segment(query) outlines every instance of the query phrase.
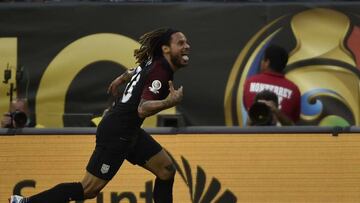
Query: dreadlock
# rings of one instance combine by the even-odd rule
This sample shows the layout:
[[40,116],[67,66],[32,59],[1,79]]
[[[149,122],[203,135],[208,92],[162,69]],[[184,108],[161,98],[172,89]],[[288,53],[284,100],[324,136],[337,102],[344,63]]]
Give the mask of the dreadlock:
[[139,38],[139,43],[141,44],[140,48],[134,51],[134,55],[138,64],[142,64],[152,59],[155,59],[161,56],[162,56],[162,52],[161,47],[163,45],[169,45],[170,39],[172,34],[178,32],[180,32],[179,31],[169,28],[160,28],[146,33]]

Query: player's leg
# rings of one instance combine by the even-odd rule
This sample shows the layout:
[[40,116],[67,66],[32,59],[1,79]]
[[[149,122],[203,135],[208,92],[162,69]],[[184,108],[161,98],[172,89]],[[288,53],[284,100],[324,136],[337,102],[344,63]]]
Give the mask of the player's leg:
[[11,203],[15,202],[26,203],[46,203],[50,202],[57,203],[66,203],[70,201],[77,200],[81,200],[88,199],[96,197],[101,190],[108,182],[108,181],[98,178],[94,176],[87,172],[86,172],[85,176],[81,183],[80,182],[70,183],[63,183],[59,184],[52,188],[30,197],[21,199],[20,197],[16,197],[19,199],[15,201],[15,195],[12,199]]
[[87,172],[81,183],[83,187],[84,191],[84,198],[87,199],[95,198],[99,193],[106,185],[115,175],[121,166],[125,158],[126,151],[127,147],[127,142],[121,141],[114,144],[99,144],[97,145],[93,154],[88,163],[87,168]]
[[113,116],[107,116],[103,118],[100,125],[98,126],[96,136],[96,146],[92,156],[89,161],[87,168],[87,172],[82,182],[84,190],[84,198],[87,199],[95,198],[99,193],[106,185],[115,175],[120,168],[129,150],[135,141],[136,140],[130,136],[133,135],[129,132],[125,132],[124,128],[118,127],[120,122],[117,116],[111,115]]
[[[10,199],[14,201],[13,203],[66,203],[72,200],[82,200],[96,197],[98,193],[102,190],[117,172],[122,164],[129,149],[133,145],[134,141],[128,137],[121,139],[117,139],[123,129],[112,128],[113,126],[117,127],[118,122],[114,116],[113,118],[107,117],[97,129],[96,142],[97,144],[87,166],[87,171],[82,181],[74,183],[62,183],[48,190],[35,195],[28,198],[24,198],[20,196],[12,196]],[[129,134],[121,134],[125,136]]]
[[95,176],[88,172],[87,171],[81,183],[83,187],[84,195],[84,199],[91,199],[96,197],[100,192],[107,184],[109,182],[108,180],[104,180]]
[[174,165],[171,159],[167,153],[163,148],[161,151],[149,159],[143,167],[152,172],[156,176],[153,194],[153,196],[155,203],[171,203],[173,202],[173,198],[172,196],[173,192],[173,188],[174,178],[176,170]]
[[101,191],[117,172],[123,162],[124,158],[123,151],[116,147],[108,146],[96,146],[96,147],[90,159],[87,167],[87,171],[82,181],[73,183],[61,183],[50,189],[37,194],[27,198],[12,196],[10,199],[15,201],[9,203],[50,203],[48,202],[57,203],[66,203],[73,200],[82,200],[86,199],[95,198],[100,191]]
[[172,203],[172,191],[175,173],[176,171],[171,159],[164,149],[162,149],[161,145],[152,138],[149,134],[142,130],[141,131],[138,136],[137,141],[131,153],[128,154],[127,160],[134,164],[140,165],[141,166],[153,173],[156,177],[154,188],[153,198],[156,203]]

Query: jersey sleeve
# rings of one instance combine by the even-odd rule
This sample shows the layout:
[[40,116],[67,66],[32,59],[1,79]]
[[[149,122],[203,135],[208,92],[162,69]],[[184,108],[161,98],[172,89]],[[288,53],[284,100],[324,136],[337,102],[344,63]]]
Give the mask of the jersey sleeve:
[[161,100],[165,98],[166,98],[169,93],[169,88],[168,81],[171,80],[171,79],[167,73],[163,71],[158,69],[158,71],[155,70],[151,70],[146,80],[145,81],[143,90],[141,98],[147,100]]

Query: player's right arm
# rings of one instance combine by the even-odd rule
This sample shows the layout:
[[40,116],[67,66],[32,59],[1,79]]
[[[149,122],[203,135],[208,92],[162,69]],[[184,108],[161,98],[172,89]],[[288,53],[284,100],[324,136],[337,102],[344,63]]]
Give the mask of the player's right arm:
[[121,85],[126,83],[129,82],[132,77],[135,73],[135,69],[129,69],[112,81],[109,86],[107,92],[109,94],[111,94],[116,97],[117,96],[119,95],[118,87]]

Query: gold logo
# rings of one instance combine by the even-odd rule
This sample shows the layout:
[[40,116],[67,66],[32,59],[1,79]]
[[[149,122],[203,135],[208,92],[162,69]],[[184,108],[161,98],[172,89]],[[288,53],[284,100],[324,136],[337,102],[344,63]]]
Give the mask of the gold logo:
[[359,60],[360,56],[360,44],[358,39],[360,35],[359,26],[359,17],[352,14],[345,14],[336,10],[321,8],[316,8],[303,11],[295,14],[282,16],[272,21],[252,37],[240,53],[231,71],[226,88],[224,104],[226,125],[236,125],[243,126],[247,115],[242,102],[243,85],[247,77],[259,72],[259,66],[264,50],[270,43],[279,44],[291,50],[285,76],[299,86],[302,95],[301,100],[301,119],[299,123],[303,125],[346,126],[360,124],[360,88],[359,84],[360,78]]

